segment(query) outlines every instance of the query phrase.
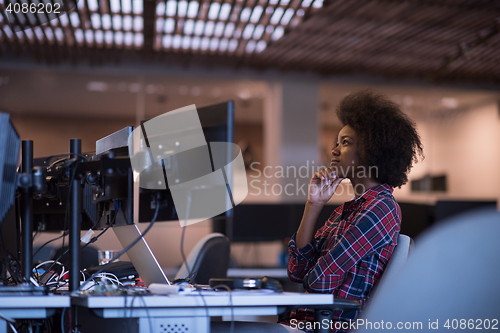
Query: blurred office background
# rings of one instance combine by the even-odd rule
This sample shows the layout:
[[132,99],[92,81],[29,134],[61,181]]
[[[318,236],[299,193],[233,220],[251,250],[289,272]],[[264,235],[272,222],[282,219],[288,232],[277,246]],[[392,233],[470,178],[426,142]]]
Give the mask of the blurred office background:
[[[79,1],[75,10],[47,23],[20,17],[21,31],[10,28],[4,1],[0,0],[0,110],[11,114],[13,122],[23,140],[33,140],[35,157],[67,153],[70,138],[82,138],[83,151],[95,151],[95,141],[124,127],[186,105],[204,106],[230,100],[235,100],[235,141],[244,151],[249,189],[245,204],[252,205],[254,228],[246,242],[234,242],[233,255],[236,266],[275,266],[281,263],[284,244],[291,233],[265,237],[278,229],[285,230],[278,214],[272,222],[263,204],[294,205],[294,214],[280,214],[294,226],[300,221],[300,205],[306,201],[300,186],[307,183],[314,169],[329,164],[329,152],[341,127],[334,111],[339,102],[348,93],[364,88],[372,88],[382,92],[398,103],[416,123],[424,144],[425,160],[415,165],[409,176],[410,182],[394,192],[403,209],[403,230],[414,237],[453,212],[485,204],[496,205],[500,196],[500,6],[497,1],[438,0],[433,2],[338,0],[255,0],[183,1],[91,0]],[[181,261],[179,246],[180,226],[176,223],[157,223],[156,230],[147,237],[165,267],[178,266]],[[209,221],[187,227],[186,252],[212,228]],[[105,249],[121,246],[110,233],[95,246]],[[345,183],[344,194],[333,196],[332,207],[350,199]],[[37,235],[39,242],[54,238],[54,233]],[[304,178],[290,173],[303,167]],[[22,29],[35,22],[45,23],[32,29]]]

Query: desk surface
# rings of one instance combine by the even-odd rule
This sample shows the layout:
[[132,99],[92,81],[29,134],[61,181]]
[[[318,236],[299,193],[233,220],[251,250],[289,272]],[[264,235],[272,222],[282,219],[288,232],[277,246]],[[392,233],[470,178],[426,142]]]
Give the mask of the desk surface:
[[287,292],[279,293],[263,291],[234,291],[230,293],[225,291],[219,291],[215,292],[203,292],[202,296],[196,292],[185,295],[170,295],[166,296],[158,295],[125,296],[91,296],[77,297],[72,300],[73,304],[89,308],[101,308],[99,309],[112,308],[168,308],[173,307],[177,308],[202,307],[247,307],[270,306],[303,305],[310,305],[333,304],[333,295],[329,294],[316,294],[294,293]]
[[51,315],[55,312],[55,309],[62,308],[69,308],[71,304],[70,296],[58,295],[46,295],[34,296],[24,295],[6,296],[2,295],[0,298],[0,309],[1,313],[9,317],[17,319],[24,318],[45,318]]
[[63,295],[40,295],[36,296],[24,295],[6,296],[2,295],[0,298],[0,308],[3,312],[4,309],[11,309],[15,308],[24,309],[52,308],[61,308],[70,307],[70,297]]

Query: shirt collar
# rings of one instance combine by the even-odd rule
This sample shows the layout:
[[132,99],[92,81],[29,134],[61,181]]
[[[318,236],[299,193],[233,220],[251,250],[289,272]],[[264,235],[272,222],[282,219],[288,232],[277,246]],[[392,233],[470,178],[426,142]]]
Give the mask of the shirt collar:
[[387,184],[382,184],[371,188],[364,192],[360,197],[352,199],[349,203],[359,202],[362,201],[369,200],[374,198],[384,191],[389,191],[392,195],[393,189],[393,188]]

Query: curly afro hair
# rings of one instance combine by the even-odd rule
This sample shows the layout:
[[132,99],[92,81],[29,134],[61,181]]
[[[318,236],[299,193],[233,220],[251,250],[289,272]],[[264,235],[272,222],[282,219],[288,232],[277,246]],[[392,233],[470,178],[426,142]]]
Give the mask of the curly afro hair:
[[394,187],[400,187],[408,181],[407,175],[414,163],[418,162],[419,158],[423,158],[423,146],[413,121],[401,111],[400,106],[390,100],[383,95],[370,90],[363,90],[349,95],[342,100],[337,109],[337,115],[344,126],[348,125],[355,130],[359,138],[359,152],[362,165],[367,166],[376,166],[378,170],[376,180]]

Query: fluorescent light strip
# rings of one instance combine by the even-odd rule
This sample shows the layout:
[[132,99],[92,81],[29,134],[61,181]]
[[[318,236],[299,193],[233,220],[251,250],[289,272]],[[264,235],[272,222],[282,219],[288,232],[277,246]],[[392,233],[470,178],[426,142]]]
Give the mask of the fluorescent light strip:
[[95,13],[91,15],[91,23],[93,28],[96,29],[100,29],[101,27],[101,21],[99,14]]
[[215,2],[211,4],[210,7],[208,14],[208,18],[212,20],[218,19],[217,18],[219,13],[220,5],[220,4]]
[[196,1],[191,1],[189,4],[189,6],[187,12],[187,17],[191,18],[195,18],[197,16],[199,7],[199,3]]
[[182,0],[178,2],[177,11],[178,16],[182,18],[186,17],[187,10],[188,6],[188,2],[184,0]]
[[124,15],[123,18],[123,30],[128,31],[132,30],[132,17],[127,15]]
[[131,13],[132,5],[131,0],[121,0],[122,10],[123,13],[127,14]]

